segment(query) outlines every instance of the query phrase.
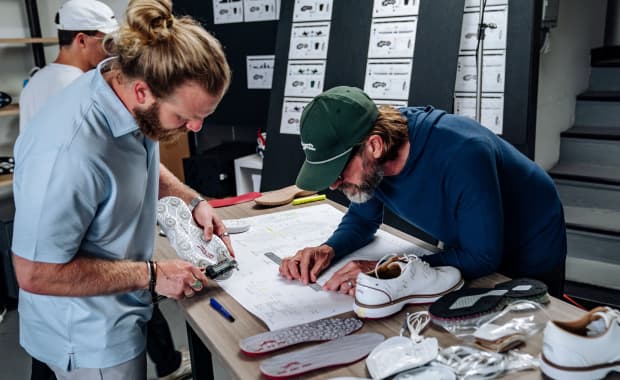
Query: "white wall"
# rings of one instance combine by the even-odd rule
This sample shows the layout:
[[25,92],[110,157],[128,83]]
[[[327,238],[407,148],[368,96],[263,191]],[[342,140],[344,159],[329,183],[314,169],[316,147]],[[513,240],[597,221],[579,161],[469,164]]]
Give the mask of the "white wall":
[[[34,64],[31,45],[12,45],[0,44],[0,90],[9,94],[17,101],[22,88],[23,81]],[[0,0],[0,38],[10,38],[29,37],[30,34],[24,0]],[[38,0],[38,9],[42,35],[48,37],[56,37],[54,18],[57,10],[65,0]],[[0,117],[0,156],[13,155],[13,145],[18,133],[18,116]],[[113,9],[119,21],[122,19],[128,0],[101,0]],[[47,45],[45,49],[46,63],[54,60],[58,52],[58,47],[53,45]]]
[[589,83],[590,65],[590,49],[602,46],[603,42],[607,0],[560,0],[558,26],[551,31],[549,52],[540,56],[537,114],[537,124],[535,155],[536,162],[546,169],[550,169],[559,160],[560,133],[573,126],[575,104],[577,95],[587,89]]

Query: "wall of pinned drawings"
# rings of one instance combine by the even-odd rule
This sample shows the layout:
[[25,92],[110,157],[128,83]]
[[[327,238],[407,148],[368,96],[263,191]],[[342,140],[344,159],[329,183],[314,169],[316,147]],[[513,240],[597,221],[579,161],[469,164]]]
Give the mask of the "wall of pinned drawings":
[[[299,119],[306,104],[323,90],[340,85],[356,86],[363,89],[379,104],[402,106],[409,104],[433,104],[438,107],[448,109],[452,107],[460,28],[464,0],[389,0],[297,0],[282,3],[278,33],[274,78],[267,128],[267,150],[264,158],[262,191],[270,190],[289,185],[294,182],[298,169],[303,161],[303,153],[300,148]],[[415,72],[424,72],[418,77]]]
[[[503,130],[504,83],[506,68],[506,43],[508,12],[508,0],[485,0],[482,22],[488,26],[484,31],[485,38],[478,43],[478,35],[481,7],[480,0],[466,0],[463,18],[455,87],[454,113],[478,119],[482,124],[497,134],[501,134]],[[480,115],[476,117],[477,109],[477,86],[481,84]],[[482,77],[478,82],[478,59],[481,59]],[[481,49],[482,54],[476,54]]]
[[[250,0],[197,2],[189,0],[175,0],[175,9],[187,11],[200,19],[222,41],[234,72],[231,88],[216,112],[207,122],[211,124],[266,126],[268,137],[263,173],[262,190],[270,190],[292,184],[304,158],[299,139],[299,120],[304,107],[316,95],[326,89],[340,85],[356,86],[365,90],[378,104],[402,105],[427,105],[472,117],[475,106],[475,46],[480,0],[294,0],[281,2],[274,0]],[[534,149],[535,122],[540,6],[536,0],[486,0],[485,21],[497,27],[488,30],[483,49],[484,65],[482,83],[482,123],[531,157]]]
[[284,99],[282,103],[282,114],[280,126],[280,134],[299,134],[299,119],[306,104],[315,96],[321,93],[324,88],[325,71],[329,42],[333,0],[298,0],[294,2],[288,54],[288,60],[285,79]]

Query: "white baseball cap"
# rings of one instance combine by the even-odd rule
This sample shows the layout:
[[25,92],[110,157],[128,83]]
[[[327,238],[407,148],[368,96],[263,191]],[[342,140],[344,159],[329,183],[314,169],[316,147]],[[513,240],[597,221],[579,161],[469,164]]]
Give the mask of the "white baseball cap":
[[119,27],[113,11],[108,5],[96,0],[68,0],[60,7],[57,14],[56,25],[59,30],[78,31],[99,31],[106,34],[116,31]]

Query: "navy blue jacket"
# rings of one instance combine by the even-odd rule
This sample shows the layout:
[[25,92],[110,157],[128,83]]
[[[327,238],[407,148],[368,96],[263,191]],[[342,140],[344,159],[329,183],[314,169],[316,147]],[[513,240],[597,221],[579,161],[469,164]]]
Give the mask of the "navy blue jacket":
[[383,219],[384,206],[405,220],[444,243],[445,251],[423,258],[432,265],[449,265],[459,268],[466,278],[477,278],[500,270],[512,276],[534,276],[549,272],[564,262],[566,255],[566,233],[562,207],[555,185],[545,171],[502,139],[473,120],[428,107],[400,109],[408,121],[410,150],[405,167],[397,176],[385,176],[371,200],[362,204],[351,204],[338,228],[326,243],[335,249],[336,258],[340,258],[370,242]]

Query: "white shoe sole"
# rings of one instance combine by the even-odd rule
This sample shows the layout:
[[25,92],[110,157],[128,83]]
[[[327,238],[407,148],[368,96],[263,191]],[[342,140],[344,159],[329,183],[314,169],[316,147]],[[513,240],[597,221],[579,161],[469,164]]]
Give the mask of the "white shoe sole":
[[260,370],[266,378],[271,379],[293,378],[307,372],[322,368],[340,365],[344,365],[355,362],[367,356],[377,345],[386,339],[382,334],[374,333],[365,333],[345,336],[328,342],[305,349],[293,351],[267,359],[260,364]]
[[599,368],[601,364],[589,367],[559,367],[550,362],[541,354],[540,357],[540,369],[545,375],[553,379],[560,380],[596,380],[605,378],[610,372],[615,371],[620,372],[620,362],[610,363],[607,366]]
[[[413,295],[401,298],[386,304],[372,305],[361,304],[356,299],[353,304],[353,309],[357,316],[361,318],[378,319],[392,315],[400,311],[405,306],[408,304],[428,304],[434,302],[444,295],[459,289],[463,286],[464,282],[462,278],[458,283],[451,288],[443,292],[437,294],[423,295]],[[358,286],[364,286],[359,284],[358,284]]]

